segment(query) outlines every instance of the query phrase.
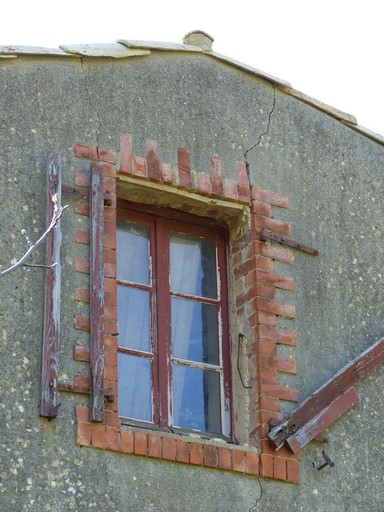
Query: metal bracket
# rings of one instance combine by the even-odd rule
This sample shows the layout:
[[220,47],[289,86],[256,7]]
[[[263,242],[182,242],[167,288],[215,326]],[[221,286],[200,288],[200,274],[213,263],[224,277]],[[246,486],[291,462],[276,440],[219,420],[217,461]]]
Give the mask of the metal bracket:
[[280,244],[288,246],[302,251],[316,256],[319,254],[318,250],[307,245],[294,241],[282,236],[273,233],[264,229],[262,229],[260,233],[260,240],[262,241],[271,240]]
[[[90,388],[88,387],[77,386],[65,383],[59,383],[58,386],[58,390],[61,392],[77,393],[84,394],[90,394]],[[107,388],[103,390],[103,392],[104,398],[109,402],[114,402],[115,398],[112,388]]]

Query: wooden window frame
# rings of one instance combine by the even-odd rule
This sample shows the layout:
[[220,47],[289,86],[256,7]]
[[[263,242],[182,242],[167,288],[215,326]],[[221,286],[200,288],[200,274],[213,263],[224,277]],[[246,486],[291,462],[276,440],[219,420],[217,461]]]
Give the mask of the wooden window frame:
[[[209,219],[188,214],[172,209],[138,204],[123,200],[117,200],[117,221],[127,220],[149,227],[150,255],[152,266],[148,285],[133,284],[117,279],[118,285],[147,290],[150,294],[150,308],[151,356],[141,351],[132,350],[119,346],[118,352],[151,359],[153,422],[148,422],[120,416],[120,420],[124,424],[177,433],[195,432],[204,437],[220,437],[232,442],[233,430],[232,426],[231,373],[229,328],[228,281],[227,260],[228,232],[223,226]],[[217,305],[219,309],[220,336],[219,345],[219,363],[214,371],[220,374],[220,385],[221,401],[220,405],[221,421],[221,433],[181,428],[172,425],[171,395],[172,383],[172,363],[177,360],[184,366],[190,366],[171,355],[171,322],[170,297],[191,298],[188,294],[171,291],[168,276],[170,263],[169,259],[168,234],[172,231],[199,237],[214,241],[217,255],[216,268],[218,279],[218,298],[194,298],[197,302]],[[192,366],[204,369],[210,368],[208,363],[197,363]]]

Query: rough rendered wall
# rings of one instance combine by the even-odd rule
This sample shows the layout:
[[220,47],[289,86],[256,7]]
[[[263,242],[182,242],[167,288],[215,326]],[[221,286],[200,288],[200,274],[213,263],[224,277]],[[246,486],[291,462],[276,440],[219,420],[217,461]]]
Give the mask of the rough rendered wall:
[[[237,161],[248,159],[252,184],[290,197],[290,208],[277,214],[293,226],[292,238],[320,249],[318,258],[296,252],[293,266],[277,270],[295,278],[295,293],[280,292],[282,300],[296,305],[296,317],[298,377],[285,377],[281,382],[299,388],[302,401],[338,370],[384,334],[383,302],[384,218],[383,178],[384,148],[332,118],[274,88],[266,82],[205,57],[160,53],[147,57],[122,60],[33,57],[0,60],[0,264],[5,268],[28,247],[22,229],[32,238],[42,231],[45,217],[45,153],[56,150],[63,158],[63,184],[73,184],[73,173],[89,166],[73,157],[74,143],[103,146],[117,151],[120,133],[133,133],[135,154],[145,155],[145,139],[157,140],[163,162],[174,162],[178,147],[188,147],[193,170],[207,171],[209,157],[216,153],[222,157],[225,176],[233,179]],[[302,451],[301,484],[293,485],[216,471],[75,446],[74,405],[87,402],[86,397],[60,393],[60,416],[50,423],[38,417],[43,284],[42,270],[22,268],[0,279],[0,509],[16,511],[198,511],[341,511],[382,511],[382,419],[383,367],[378,367],[357,386],[362,401],[329,428],[327,452],[336,465],[317,472],[323,446],[312,442]],[[71,207],[62,220],[63,241],[62,326],[60,370],[62,380],[71,380],[80,371],[72,356],[73,347],[79,340],[86,344],[87,334],[74,329],[73,318],[87,308],[72,300],[74,288],[86,284],[87,276],[74,272],[74,257],[87,257],[87,248],[74,243],[74,228],[88,227],[84,217],[80,224]],[[41,250],[33,259],[41,262]]]

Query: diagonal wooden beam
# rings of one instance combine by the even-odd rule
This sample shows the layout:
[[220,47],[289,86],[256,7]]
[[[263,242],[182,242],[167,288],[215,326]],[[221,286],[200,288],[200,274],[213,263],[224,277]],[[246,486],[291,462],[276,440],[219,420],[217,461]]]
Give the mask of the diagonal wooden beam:
[[[271,430],[268,437],[277,451],[286,442],[293,452],[296,452],[315,437],[319,433],[350,407],[359,400],[353,385],[384,360],[384,336],[348,364],[309,397],[292,413],[288,419]],[[322,424],[328,424],[322,428]]]

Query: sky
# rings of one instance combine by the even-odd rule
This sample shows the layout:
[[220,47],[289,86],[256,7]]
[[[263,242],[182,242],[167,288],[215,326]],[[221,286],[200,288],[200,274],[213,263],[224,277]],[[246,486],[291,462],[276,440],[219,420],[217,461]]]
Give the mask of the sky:
[[19,0],[15,2],[6,2],[1,7],[0,45],[17,45],[57,47],[61,44],[92,43],[113,43],[119,39],[181,42],[184,35],[193,30],[203,30],[214,38],[213,50],[287,81],[296,89],[316,99],[356,117],[359,124],[384,136],[383,61],[383,20],[380,0],[263,0],[240,0],[224,2],[217,0],[195,0],[188,2],[172,0],[110,0],[104,3],[99,0],[68,0],[59,3],[52,0]]

